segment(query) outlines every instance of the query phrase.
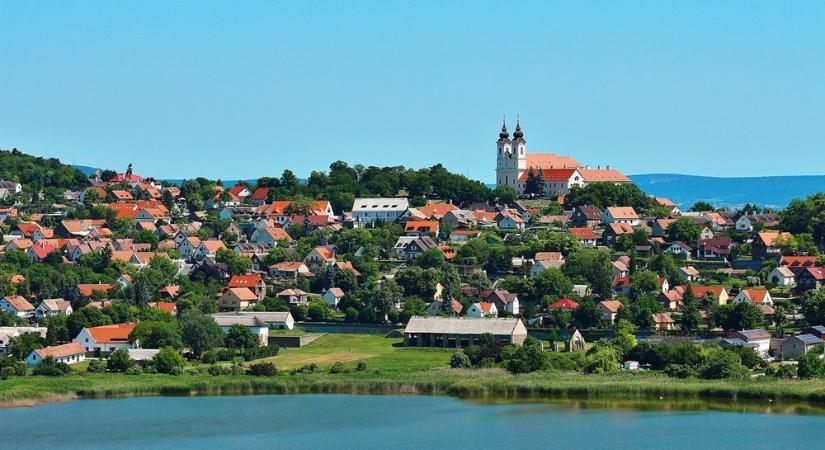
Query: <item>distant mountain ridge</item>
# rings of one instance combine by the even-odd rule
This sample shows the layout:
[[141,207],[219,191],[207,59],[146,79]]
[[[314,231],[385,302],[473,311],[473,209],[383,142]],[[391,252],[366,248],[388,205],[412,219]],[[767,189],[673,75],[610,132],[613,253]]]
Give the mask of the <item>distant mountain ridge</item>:
[[641,190],[650,195],[668,198],[682,208],[688,208],[697,201],[706,201],[718,207],[737,207],[749,203],[776,208],[784,208],[792,199],[805,197],[818,192],[825,192],[825,175],[742,177],[712,177],[704,176],[660,173],[632,175],[628,176]]

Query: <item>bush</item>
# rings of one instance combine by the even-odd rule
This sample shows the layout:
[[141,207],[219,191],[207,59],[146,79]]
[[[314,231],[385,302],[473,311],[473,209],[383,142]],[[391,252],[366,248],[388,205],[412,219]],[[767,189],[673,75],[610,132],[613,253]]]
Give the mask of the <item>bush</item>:
[[243,366],[240,364],[236,362],[237,363],[233,363],[230,367],[230,371],[231,375],[240,375],[245,374],[245,370]]
[[279,346],[275,345],[271,345],[269,346],[263,346],[252,348],[247,349],[242,352],[242,356],[245,361],[249,361],[268,357],[277,356],[280,350]]
[[107,361],[100,359],[94,359],[89,362],[87,369],[88,372],[97,373],[102,373],[106,372],[107,368]]
[[152,362],[156,370],[160,373],[172,374],[177,368],[179,373],[183,368],[185,364],[184,358],[178,353],[178,351],[171,347],[166,347],[161,349],[152,359]]
[[133,365],[124,371],[124,374],[129,375],[140,375],[144,373],[143,368],[139,365]]
[[779,379],[791,379],[797,377],[797,366],[790,364],[782,364],[777,367],[773,366],[768,367],[765,372],[766,376],[773,377]]
[[461,350],[457,350],[451,355],[450,364],[450,368],[468,368],[472,367],[471,361],[465,352]]
[[335,374],[344,373],[345,371],[344,365],[340,362],[336,362],[330,367],[329,372],[331,374]]
[[295,374],[298,373],[305,374],[309,374],[314,373],[317,369],[318,365],[314,363],[310,363],[312,364],[305,365],[298,369],[296,369],[291,373]]
[[182,374],[183,373],[183,369],[182,367],[174,366],[169,370],[168,374],[171,375],[177,376]]
[[699,374],[696,369],[688,365],[678,364],[671,364],[664,368],[664,373],[671,377],[680,378],[684,378],[695,377]]
[[273,376],[277,374],[277,368],[274,363],[267,362],[263,362],[250,365],[248,373],[254,376]]
[[109,355],[107,362],[107,367],[110,372],[124,372],[131,367],[135,365],[135,361],[130,358],[127,350],[123,349],[117,349]]
[[216,376],[223,375],[231,375],[231,369],[225,366],[212,363],[214,364],[210,365],[207,371],[210,375]]
[[505,368],[511,373],[516,374],[527,373],[542,370],[546,367],[546,362],[542,350],[536,346],[532,345],[519,347],[506,358],[505,363]]
[[0,359],[0,379],[6,379],[12,376],[24,376],[26,373],[26,366],[23,361],[19,361],[10,357]]
[[366,362],[362,360],[357,363],[356,370],[359,371],[365,371],[367,368],[367,364]]
[[212,351],[208,351],[210,352],[206,352],[201,355],[200,361],[205,364],[214,364],[219,361],[216,353]]
[[584,367],[584,372],[589,373],[601,374],[604,373],[612,373],[618,371],[618,364],[619,366],[618,355],[616,349],[609,345],[595,346],[588,352],[586,365]]
[[706,363],[699,367],[699,377],[706,379],[741,378],[746,378],[749,374],[749,370],[742,363],[738,354],[728,351],[720,350],[711,355],[708,359]]
[[71,371],[70,367],[65,363],[55,361],[53,357],[47,356],[40,364],[33,369],[33,375],[50,376],[63,376]]
[[804,379],[825,377],[825,362],[820,358],[818,353],[811,351],[800,358],[798,364],[798,376]]

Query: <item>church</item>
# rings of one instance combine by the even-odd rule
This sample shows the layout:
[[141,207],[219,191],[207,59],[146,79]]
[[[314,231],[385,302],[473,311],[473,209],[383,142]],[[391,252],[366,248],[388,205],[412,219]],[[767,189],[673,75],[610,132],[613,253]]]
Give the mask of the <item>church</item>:
[[566,195],[573,186],[583,187],[590,183],[603,182],[619,184],[632,182],[625,175],[609,166],[603,169],[599,167],[593,169],[582,164],[569,156],[549,153],[528,154],[526,147],[526,140],[518,120],[511,140],[505,122],[503,121],[497,145],[496,186],[512,186],[519,195],[523,195],[527,179],[530,172],[537,174],[541,173],[545,181],[545,196],[555,198]]

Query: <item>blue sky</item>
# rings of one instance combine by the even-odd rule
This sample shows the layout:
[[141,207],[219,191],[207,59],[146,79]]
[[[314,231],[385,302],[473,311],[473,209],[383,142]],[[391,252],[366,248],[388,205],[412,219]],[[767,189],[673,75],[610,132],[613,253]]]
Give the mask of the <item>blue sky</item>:
[[512,122],[520,114],[530,152],[569,153],[587,165],[610,164],[628,173],[672,172],[724,176],[823,174],[825,165],[825,2],[694,1],[690,2],[385,2],[194,2],[4,2],[0,6],[0,148],[17,147],[26,152],[91,166],[122,168],[133,161],[137,173],[169,178],[193,177],[252,178],[292,168],[300,177],[340,159],[353,163],[422,167],[438,163],[482,181],[493,181],[495,141],[502,114]]

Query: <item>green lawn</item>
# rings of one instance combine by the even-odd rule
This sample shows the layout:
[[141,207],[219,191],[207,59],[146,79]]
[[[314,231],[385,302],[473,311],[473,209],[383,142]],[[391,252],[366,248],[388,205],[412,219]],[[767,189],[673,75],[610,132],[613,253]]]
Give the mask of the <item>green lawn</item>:
[[279,369],[291,369],[314,363],[324,370],[336,362],[352,365],[362,360],[367,362],[368,370],[378,369],[384,372],[404,372],[425,370],[447,366],[451,354],[450,350],[426,348],[413,348],[401,346],[403,340],[399,338],[387,338],[377,335],[349,334],[327,334],[301,348],[285,348],[276,356],[265,360],[274,362]]

